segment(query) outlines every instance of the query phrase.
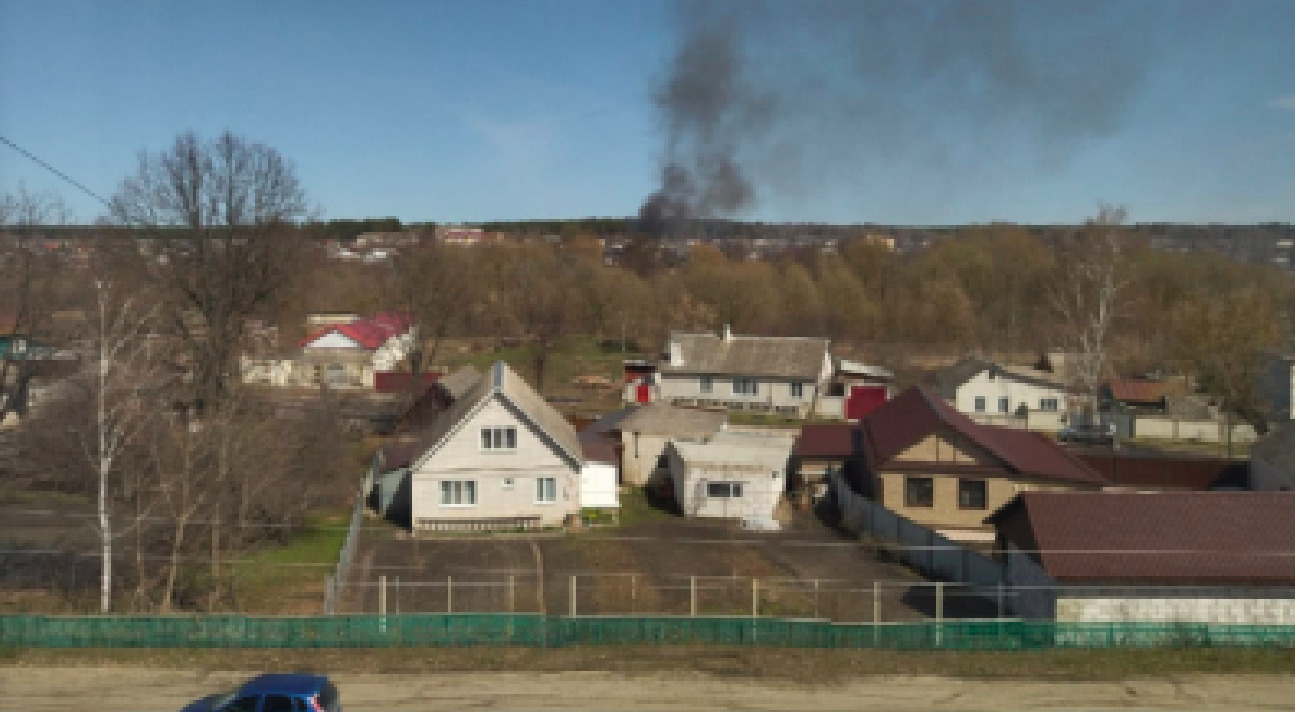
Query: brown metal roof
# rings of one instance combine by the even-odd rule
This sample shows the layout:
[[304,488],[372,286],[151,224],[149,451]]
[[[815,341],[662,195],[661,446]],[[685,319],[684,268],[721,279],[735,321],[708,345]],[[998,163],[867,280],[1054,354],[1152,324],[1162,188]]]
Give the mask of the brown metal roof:
[[1113,486],[1120,487],[1206,491],[1216,488],[1232,487],[1245,488],[1248,480],[1248,467],[1245,461],[1214,458],[1140,457],[1112,454],[1096,454],[1085,453],[1078,455],[1082,461],[1105,476]]
[[793,453],[801,459],[843,459],[851,456],[860,449],[859,427],[849,423],[818,423],[802,425]]
[[1108,385],[1113,399],[1122,402],[1147,403],[1158,403],[1167,395],[1173,392],[1177,392],[1175,385],[1168,382],[1136,379],[1111,380]]
[[979,424],[957,411],[934,392],[916,385],[871,413],[859,423],[864,433],[865,454],[873,471],[885,465],[894,457],[929,435],[946,428],[962,435],[993,455],[1009,473],[1032,479],[1071,481],[1097,485],[1108,484],[1103,476],[1047,437],[1038,433]]
[[1170,492],[1146,493],[1082,492],[1026,492],[989,518],[1002,532],[1015,531],[1024,540],[1031,539],[1042,567],[1054,578],[1061,582],[1103,584],[1220,585],[1228,584],[1295,585],[1295,493],[1261,492]]

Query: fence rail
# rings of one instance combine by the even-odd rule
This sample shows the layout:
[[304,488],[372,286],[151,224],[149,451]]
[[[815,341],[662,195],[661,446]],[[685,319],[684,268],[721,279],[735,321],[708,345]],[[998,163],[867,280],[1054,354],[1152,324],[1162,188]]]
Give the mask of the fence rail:
[[420,615],[285,617],[210,616],[110,617],[0,616],[0,646],[52,648],[347,648],[473,646],[561,647],[579,645],[661,644],[705,644],[845,649],[932,650],[1013,650],[1222,647],[1295,648],[1295,626],[1122,623],[1053,623],[1013,620],[875,624],[839,624],[819,620],[733,617],[567,617],[532,614]]

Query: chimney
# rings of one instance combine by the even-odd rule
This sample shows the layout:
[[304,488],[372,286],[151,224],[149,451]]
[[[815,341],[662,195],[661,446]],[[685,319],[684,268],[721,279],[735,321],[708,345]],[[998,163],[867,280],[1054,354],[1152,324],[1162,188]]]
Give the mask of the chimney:
[[669,364],[676,367],[683,365],[683,360],[681,344],[677,336],[673,334],[669,337],[668,346],[668,354]]
[[724,324],[722,330],[722,338],[725,343],[731,342],[732,336],[731,329],[729,324]]

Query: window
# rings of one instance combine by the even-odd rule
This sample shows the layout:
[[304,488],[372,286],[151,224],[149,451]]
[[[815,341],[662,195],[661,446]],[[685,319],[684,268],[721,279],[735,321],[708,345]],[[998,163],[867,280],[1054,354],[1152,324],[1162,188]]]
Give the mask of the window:
[[502,481],[502,489],[508,490],[512,490],[514,486],[514,478],[504,478]]
[[441,506],[475,506],[477,502],[476,482],[471,480],[451,481],[440,481],[441,494],[440,499]]
[[536,483],[536,503],[553,503],[557,501],[556,484],[556,478],[537,478]]
[[803,397],[803,383],[797,382],[790,383],[790,397],[799,399]]
[[1045,411],[1058,411],[1058,398],[1042,398],[1040,401],[1040,410]]
[[295,698],[285,695],[269,695],[265,696],[261,712],[297,712],[301,709],[300,706],[294,705]]
[[971,480],[959,479],[959,509],[986,509],[986,482],[982,480]]
[[934,491],[932,477],[906,477],[905,482],[905,507],[921,507],[926,508],[933,507]]
[[986,398],[977,396],[974,400],[974,408],[975,412],[985,412],[986,404]]
[[699,392],[708,394],[712,392],[713,388],[713,376],[701,376],[699,380]]
[[1001,397],[998,401],[998,409],[1000,413],[1008,413],[1010,406],[1010,402],[1009,398]]
[[669,457],[666,452],[662,452],[658,458],[655,467],[656,470],[669,470]]
[[256,712],[259,700],[258,696],[245,696],[235,700],[226,707],[222,708],[222,712]]
[[732,391],[734,395],[746,395],[753,396],[758,394],[758,389],[756,380],[751,378],[733,378]]
[[707,496],[713,498],[742,498],[742,483],[738,482],[711,482],[707,484]]
[[517,445],[516,428],[508,425],[508,427],[489,427],[481,429],[481,450],[515,450]]

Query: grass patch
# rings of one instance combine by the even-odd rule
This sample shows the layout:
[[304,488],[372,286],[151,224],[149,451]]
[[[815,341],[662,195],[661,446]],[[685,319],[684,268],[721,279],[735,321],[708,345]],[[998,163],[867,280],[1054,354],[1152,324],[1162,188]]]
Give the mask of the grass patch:
[[675,513],[662,502],[657,501],[657,497],[649,492],[646,487],[631,487],[621,490],[619,520],[621,526],[632,526],[638,524],[668,520],[676,517]]
[[1288,675],[1295,663],[1295,650],[1249,649],[1080,650],[1033,652],[918,652],[675,645],[609,645],[551,649],[495,647],[374,649],[303,649],[281,650],[237,649],[25,649],[2,661],[4,665],[39,666],[125,665],[175,669],[290,671],[311,670],[327,673],[533,672],[600,671],[623,673],[690,672],[813,683],[838,683],[862,677],[901,675],[931,675],[975,679],[1113,680],[1198,673]]
[[248,613],[271,612],[276,613],[317,612],[321,605],[325,580],[335,566],[345,538],[351,512],[347,510],[311,513],[307,515],[305,527],[293,535],[290,541],[283,545],[265,548],[242,557],[234,567],[233,585],[238,597],[239,608]]

